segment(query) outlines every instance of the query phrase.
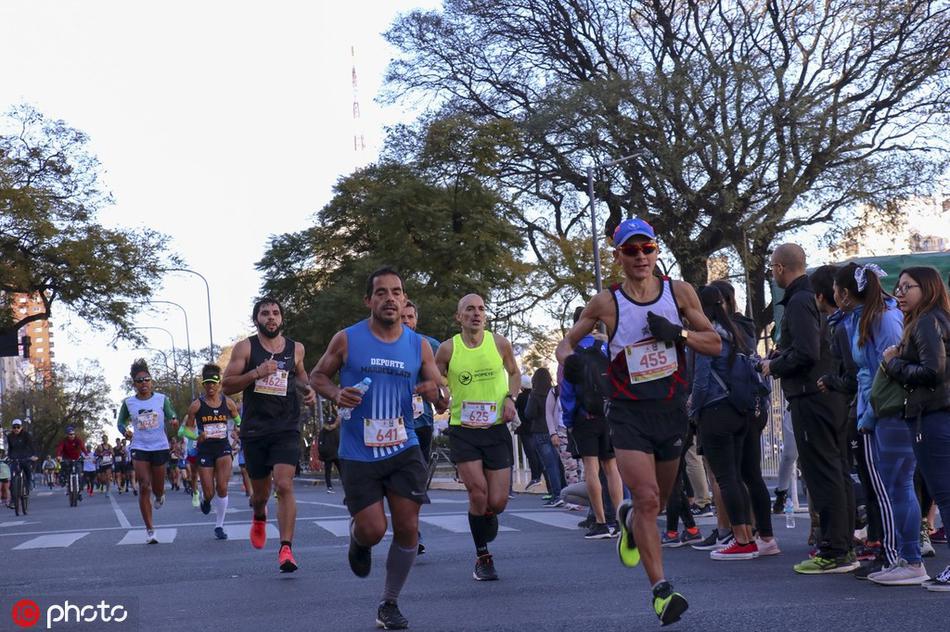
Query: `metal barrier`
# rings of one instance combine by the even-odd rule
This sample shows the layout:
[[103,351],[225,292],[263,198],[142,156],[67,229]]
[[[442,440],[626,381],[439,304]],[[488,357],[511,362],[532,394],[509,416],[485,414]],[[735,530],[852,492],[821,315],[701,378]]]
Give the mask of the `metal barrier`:
[[778,477],[783,437],[782,421],[786,405],[786,401],[782,392],[779,380],[773,378],[768,422],[763,431],[761,439],[761,465],[763,477]]

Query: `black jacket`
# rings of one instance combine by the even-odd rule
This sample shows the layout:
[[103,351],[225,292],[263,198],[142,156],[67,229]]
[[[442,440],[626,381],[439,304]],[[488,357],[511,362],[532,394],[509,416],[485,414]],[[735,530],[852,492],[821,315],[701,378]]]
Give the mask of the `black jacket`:
[[7,454],[10,459],[28,459],[36,455],[33,441],[31,435],[25,430],[20,430],[19,434],[10,431],[6,436],[7,444]]
[[527,400],[525,407],[525,417],[523,421],[529,424],[529,432],[533,434],[548,434],[548,429],[546,417],[545,402],[547,394],[541,396],[533,389]]
[[950,355],[950,315],[938,310],[932,310],[921,315],[915,324],[908,341],[903,347],[900,355],[892,359],[886,366],[886,373],[904,386],[908,393],[905,403],[904,418],[913,418],[919,415],[942,410],[950,410],[950,364],[947,360]]
[[843,312],[837,312],[828,318],[828,324],[831,329],[831,353],[838,361],[835,372],[822,376],[823,380],[830,390],[852,397],[856,395],[858,387],[857,376],[858,368],[852,355],[851,341],[846,328],[842,322],[846,316]]
[[830,350],[827,320],[818,310],[808,277],[803,275],[792,282],[786,289],[781,304],[785,306],[785,312],[781,323],[779,341],[779,352],[770,362],[770,372],[781,380],[782,388],[786,398],[790,398],[818,393],[817,380],[822,375],[834,373],[834,360]]

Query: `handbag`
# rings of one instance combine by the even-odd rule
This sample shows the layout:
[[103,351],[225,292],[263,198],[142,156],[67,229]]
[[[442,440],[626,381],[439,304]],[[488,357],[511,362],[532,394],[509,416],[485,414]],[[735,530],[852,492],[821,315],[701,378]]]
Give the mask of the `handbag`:
[[903,386],[887,374],[882,367],[878,367],[872,383],[870,394],[870,402],[875,415],[877,418],[890,417],[902,414],[904,410],[906,401],[906,392]]

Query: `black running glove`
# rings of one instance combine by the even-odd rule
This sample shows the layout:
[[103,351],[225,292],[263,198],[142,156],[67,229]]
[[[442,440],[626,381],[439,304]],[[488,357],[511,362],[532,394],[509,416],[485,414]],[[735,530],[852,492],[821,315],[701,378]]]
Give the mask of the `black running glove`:
[[648,325],[651,335],[656,339],[665,342],[673,343],[681,338],[683,328],[672,323],[664,317],[648,311]]

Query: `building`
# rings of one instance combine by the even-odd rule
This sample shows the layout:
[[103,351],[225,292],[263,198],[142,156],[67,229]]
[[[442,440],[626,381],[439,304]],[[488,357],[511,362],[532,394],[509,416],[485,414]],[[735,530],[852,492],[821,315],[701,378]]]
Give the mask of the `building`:
[[[20,336],[30,336],[29,359],[30,363],[37,374],[43,377],[44,381],[51,381],[54,353],[53,333],[50,322],[46,319],[31,322],[20,329]],[[36,295],[32,296],[24,293],[15,293],[12,299],[12,306],[15,321],[44,311],[43,301]]]
[[950,243],[950,194],[946,193],[938,196],[913,198],[901,204],[897,218],[889,218],[879,211],[871,209],[865,211],[857,225],[846,231],[840,241],[831,247],[831,261],[840,261],[856,257],[873,257],[913,253],[946,251]]

